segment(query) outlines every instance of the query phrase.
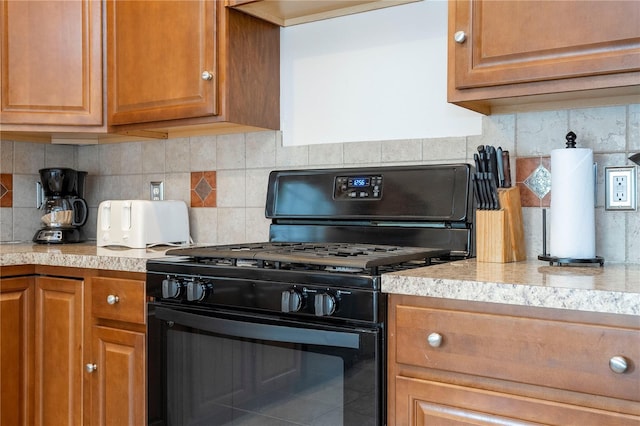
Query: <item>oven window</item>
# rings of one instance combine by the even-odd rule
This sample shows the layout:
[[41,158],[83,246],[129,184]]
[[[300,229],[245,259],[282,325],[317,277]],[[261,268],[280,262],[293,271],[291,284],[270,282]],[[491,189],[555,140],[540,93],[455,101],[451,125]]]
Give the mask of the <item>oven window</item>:
[[225,425],[296,425],[321,426],[378,425],[381,414],[381,374],[375,333],[360,335],[360,348],[334,347],[328,342],[322,345],[230,336],[174,323],[169,327],[165,321],[163,337],[165,413],[166,425],[205,425],[210,426]]

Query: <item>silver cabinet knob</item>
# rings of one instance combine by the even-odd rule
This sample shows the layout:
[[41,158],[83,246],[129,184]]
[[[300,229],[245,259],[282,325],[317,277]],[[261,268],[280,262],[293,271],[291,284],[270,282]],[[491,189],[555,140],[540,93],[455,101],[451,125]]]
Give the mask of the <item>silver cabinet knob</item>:
[[609,361],[609,366],[612,371],[616,373],[621,374],[626,372],[628,368],[628,363],[626,359],[622,356],[613,356]]
[[457,31],[454,35],[454,41],[457,43],[461,44],[465,42],[467,38],[467,36],[465,32],[463,31]]
[[203,71],[201,75],[202,80],[208,81],[213,79],[213,75],[211,72],[207,71]]
[[113,305],[119,302],[119,297],[116,295],[111,295],[111,294],[107,296],[107,303],[111,305]]
[[90,363],[86,364],[85,368],[88,373],[92,373],[97,370],[97,365],[95,364]]
[[432,347],[436,348],[441,346],[443,338],[439,333],[430,333],[427,339],[428,343],[431,347]]

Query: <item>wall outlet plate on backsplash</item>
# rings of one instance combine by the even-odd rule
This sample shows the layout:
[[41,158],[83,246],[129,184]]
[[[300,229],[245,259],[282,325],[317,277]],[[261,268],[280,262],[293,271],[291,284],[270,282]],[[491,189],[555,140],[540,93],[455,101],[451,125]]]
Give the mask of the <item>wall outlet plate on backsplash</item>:
[[620,166],[618,167],[605,167],[605,206],[606,210],[613,210],[634,211],[637,209],[636,170],[636,166]]
[[152,181],[154,182],[150,182],[150,200],[155,201],[160,201],[164,200],[164,185],[162,181]]

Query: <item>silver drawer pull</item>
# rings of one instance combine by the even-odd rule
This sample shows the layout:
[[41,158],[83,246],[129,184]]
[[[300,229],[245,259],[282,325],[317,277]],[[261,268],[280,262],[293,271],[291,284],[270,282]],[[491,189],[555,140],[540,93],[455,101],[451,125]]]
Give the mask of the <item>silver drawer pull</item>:
[[628,363],[626,359],[622,356],[613,356],[609,361],[609,366],[612,371],[616,373],[621,374],[626,372],[628,368]]
[[111,295],[111,294],[107,296],[107,300],[106,298],[108,304],[113,305],[119,302],[119,297],[116,295]]
[[85,368],[88,373],[92,373],[97,370],[97,365],[95,364],[90,363],[86,364]]
[[427,339],[428,343],[431,347],[432,347],[436,348],[441,346],[443,338],[439,333],[430,333]]

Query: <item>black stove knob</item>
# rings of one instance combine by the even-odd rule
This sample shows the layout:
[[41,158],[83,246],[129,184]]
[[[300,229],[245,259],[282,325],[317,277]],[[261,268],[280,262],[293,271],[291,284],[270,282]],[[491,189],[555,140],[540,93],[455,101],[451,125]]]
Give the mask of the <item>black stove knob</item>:
[[168,278],[162,281],[162,297],[166,299],[174,298],[178,298],[180,295],[182,286],[178,280],[173,278]]
[[187,283],[186,293],[187,301],[202,301],[206,297],[208,288],[207,284],[197,281],[191,281]]
[[337,303],[335,298],[333,295],[326,293],[320,293],[315,295],[314,305],[315,309],[315,316],[330,316],[335,312]]
[[286,313],[287,312],[298,312],[302,308],[303,302],[303,294],[299,291],[295,289],[289,289],[281,293],[281,311]]

